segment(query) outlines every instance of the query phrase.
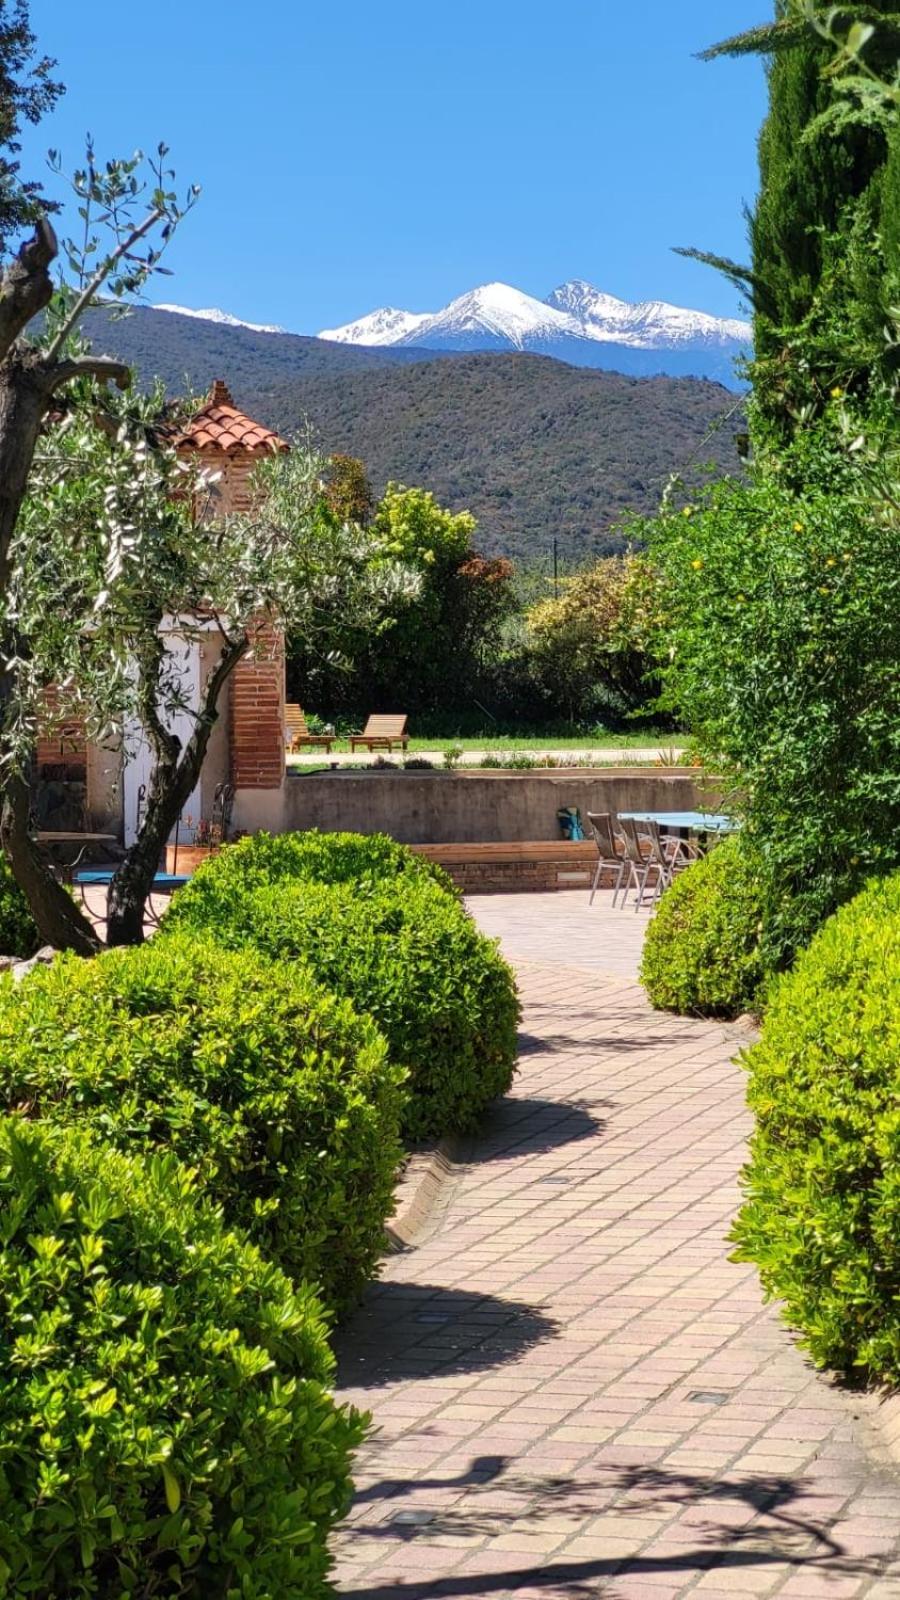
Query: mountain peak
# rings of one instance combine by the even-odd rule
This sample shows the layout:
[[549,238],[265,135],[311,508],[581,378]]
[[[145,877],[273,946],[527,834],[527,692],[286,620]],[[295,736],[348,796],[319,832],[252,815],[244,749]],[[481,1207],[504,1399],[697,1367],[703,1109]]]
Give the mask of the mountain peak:
[[242,327],[256,332],[269,333],[285,333],[287,330],[280,326],[259,324],[242,320],[228,312],[215,308],[193,309],[177,304],[161,303],[154,306],[155,310],[199,319],[231,327]]

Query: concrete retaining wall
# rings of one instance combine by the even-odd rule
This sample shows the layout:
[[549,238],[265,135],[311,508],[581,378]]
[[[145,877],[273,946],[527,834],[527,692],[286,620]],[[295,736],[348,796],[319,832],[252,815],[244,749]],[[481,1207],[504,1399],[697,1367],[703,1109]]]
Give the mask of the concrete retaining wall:
[[234,823],[250,832],[264,827],[276,833],[314,828],[330,831],[384,832],[404,843],[470,843],[512,840],[550,840],[560,838],[556,812],[561,807],[578,806],[583,819],[587,811],[677,810],[715,808],[719,796],[695,768],[654,769],[652,768],[581,769],[528,772],[330,772],[287,776],[281,790],[262,795],[265,805],[254,800],[253,791],[239,791]]

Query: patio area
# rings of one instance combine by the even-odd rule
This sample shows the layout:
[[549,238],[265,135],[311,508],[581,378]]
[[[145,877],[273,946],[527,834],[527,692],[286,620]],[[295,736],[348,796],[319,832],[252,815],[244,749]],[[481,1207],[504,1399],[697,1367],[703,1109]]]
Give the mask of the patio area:
[[647,914],[612,911],[609,894],[550,894],[478,896],[470,908],[517,968],[525,1004],[517,1085],[464,1154],[441,1226],[418,1248],[393,1257],[340,1343],[344,1396],[372,1410],[377,1430],[359,1462],[357,1500],[338,1547],[340,1592],[357,1600],[558,1600],[603,1594],[619,1600],[732,1599],[735,1595],[900,1599],[900,1478],[879,1433],[875,1400],[843,1391],[811,1369],[772,1309],[763,1305],[754,1269],[730,1262],[727,1238],[748,1125],[735,1053],[749,1037],[741,1028],[654,1014],[635,979]]

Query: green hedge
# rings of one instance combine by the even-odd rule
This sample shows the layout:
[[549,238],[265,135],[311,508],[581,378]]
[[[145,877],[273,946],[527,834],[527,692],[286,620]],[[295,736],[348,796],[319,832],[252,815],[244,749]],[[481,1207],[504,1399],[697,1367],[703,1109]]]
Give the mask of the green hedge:
[[383,834],[328,833],[308,832],[273,835],[262,832],[228,846],[202,864],[175,898],[165,920],[170,929],[185,923],[193,930],[204,926],[217,935],[221,925],[242,919],[245,894],[269,885],[305,882],[330,884],[357,883],[362,886],[428,880],[437,882],[456,899],[459,893],[443,870]]
[[0,851],[0,954],[27,958],[34,954],[40,944],[40,938],[26,898],[16,882],[6,857]]
[[210,861],[176,897],[163,929],[208,933],[233,948],[253,946],[272,958],[304,962],[320,982],[374,1018],[386,1037],[392,1058],[410,1072],[403,1130],[407,1139],[418,1140],[475,1127],[486,1106],[509,1088],[515,1070],[518,1005],[513,975],[492,941],[485,938],[442,878],[407,850],[382,836],[307,834],[248,840]]
[[894,1384],[900,1382],[900,876],[871,886],[829,919],[770,997],[760,1042],[748,1053],[751,1106],[757,1119],[750,1160],[744,1175],[746,1198],[735,1229],[740,1257],[758,1263],[765,1288],[785,1302],[787,1318],[800,1329],[814,1361],[845,1371],[860,1369]]
[[365,1418],[336,1407],[325,1386],[333,1372],[322,1315],[310,1289],[298,1290],[241,1237],[224,1231],[218,1214],[194,1195],[192,1175],[171,1154],[144,1162],[92,1143],[83,1131],[0,1117],[0,1595],[12,1600],[136,1600],[147,1595],[215,1600],[314,1600],[331,1593],[326,1538],[350,1500],[350,1454],[363,1437]]
[[317,1282],[328,1306],[343,1307],[354,1299],[377,1267],[399,1157],[398,1124],[402,1102],[401,1073],[387,1060],[385,1043],[370,1020],[358,1016],[346,1002],[322,991],[305,970],[272,962],[251,951],[232,953],[207,940],[172,935],[135,949],[111,951],[90,962],[64,956],[20,985],[0,985],[0,1102],[60,1121],[88,1123],[125,1149],[139,1144],[168,1150],[197,1167],[210,1195],[292,1276]]
[[646,933],[640,977],[653,1006],[687,1015],[735,1017],[756,1007],[764,975],[760,949],[762,908],[757,875],[738,835],[717,844],[705,857],[682,872],[663,895]]

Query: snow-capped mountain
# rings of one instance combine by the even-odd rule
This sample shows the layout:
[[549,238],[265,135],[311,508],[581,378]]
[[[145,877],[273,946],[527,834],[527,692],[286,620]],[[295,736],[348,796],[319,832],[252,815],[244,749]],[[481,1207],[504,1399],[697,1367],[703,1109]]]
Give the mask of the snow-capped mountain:
[[734,359],[750,347],[750,325],[736,319],[725,319],[656,301],[631,304],[578,279],[560,285],[542,301],[503,283],[490,283],[467,292],[435,313],[410,313],[388,308],[341,327],[322,331],[318,337],[341,343],[392,345],[439,350],[517,350],[553,356],[575,365],[609,367],[628,372],[690,374],[734,382]]
[[194,309],[175,304],[166,304],[160,303],[152,309],[200,319],[232,327],[243,327],[255,332],[268,333],[285,333],[287,330],[277,325],[270,325],[244,321],[227,312],[216,308]]
[[421,324],[429,320],[430,313],[415,313],[387,307],[376,311],[338,329],[324,329],[316,336],[325,340],[369,346],[391,345],[400,343],[405,336],[416,331]]

